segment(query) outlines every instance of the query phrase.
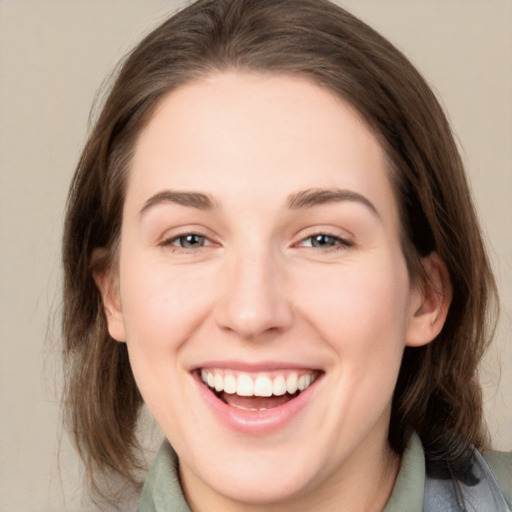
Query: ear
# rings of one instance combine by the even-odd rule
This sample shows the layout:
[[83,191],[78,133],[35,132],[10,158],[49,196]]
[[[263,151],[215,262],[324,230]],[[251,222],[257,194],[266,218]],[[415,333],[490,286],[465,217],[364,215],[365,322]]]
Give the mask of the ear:
[[453,291],[448,269],[437,253],[433,252],[420,260],[425,272],[425,280],[418,283],[411,292],[411,296],[409,320],[406,335],[406,345],[413,347],[421,346],[430,343],[441,331],[445,323],[452,298]]
[[[126,334],[120,298],[118,278],[117,273],[112,268],[105,270],[93,271],[93,277],[101,295],[109,333],[112,338],[117,341],[122,342],[126,342]],[[105,257],[106,250],[102,248],[98,248],[93,251],[92,261],[96,262]]]

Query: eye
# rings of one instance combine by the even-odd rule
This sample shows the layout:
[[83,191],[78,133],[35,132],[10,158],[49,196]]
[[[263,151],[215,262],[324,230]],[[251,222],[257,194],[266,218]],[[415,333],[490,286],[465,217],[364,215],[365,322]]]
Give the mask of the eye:
[[341,250],[352,246],[354,244],[350,241],[345,239],[338,236],[333,235],[326,233],[317,233],[303,239],[298,245],[298,247],[302,247],[309,248],[318,249],[326,251],[335,251],[339,249]]
[[318,234],[309,237],[303,241],[302,246],[309,246],[317,248],[322,248],[331,247],[339,244],[339,239],[330,235],[322,234]]
[[165,241],[163,245],[175,247],[182,249],[198,249],[207,245],[211,245],[211,244],[206,237],[195,233],[187,233],[170,239]]

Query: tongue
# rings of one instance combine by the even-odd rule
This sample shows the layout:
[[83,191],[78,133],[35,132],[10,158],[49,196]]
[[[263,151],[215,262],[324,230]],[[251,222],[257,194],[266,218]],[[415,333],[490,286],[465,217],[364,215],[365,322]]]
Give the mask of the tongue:
[[262,397],[256,396],[246,397],[235,394],[228,394],[224,392],[221,392],[218,397],[230,406],[243,409],[253,409],[257,410],[264,409],[271,409],[283,405],[295,397],[296,395],[291,395],[287,393],[281,396]]

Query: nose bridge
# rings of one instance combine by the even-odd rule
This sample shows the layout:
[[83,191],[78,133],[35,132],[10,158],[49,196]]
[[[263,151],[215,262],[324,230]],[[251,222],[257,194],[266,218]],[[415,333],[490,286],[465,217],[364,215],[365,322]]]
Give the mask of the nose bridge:
[[251,244],[233,251],[226,260],[225,265],[223,292],[218,305],[218,321],[222,328],[237,332],[241,336],[245,338],[254,338],[268,331],[284,330],[289,326],[292,319],[292,308],[283,286],[285,278],[283,266],[278,256],[269,247],[262,244]]

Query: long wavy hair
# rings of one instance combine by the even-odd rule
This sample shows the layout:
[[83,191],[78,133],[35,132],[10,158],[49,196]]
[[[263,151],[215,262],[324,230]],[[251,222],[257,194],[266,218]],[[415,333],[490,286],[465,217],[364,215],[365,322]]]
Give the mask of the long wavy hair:
[[[387,156],[389,173],[401,215],[403,249],[411,277],[422,277],[420,258],[435,250],[447,265],[453,287],[453,299],[444,328],[432,343],[418,348],[406,348],[393,400],[389,443],[401,455],[411,431],[419,433],[430,461],[446,461],[455,472],[469,462],[468,446],[486,447],[486,431],[482,417],[482,398],[476,372],[478,364],[491,337],[497,308],[496,289],[459,153],[447,119],[429,86],[404,55],[383,37],[348,12],[325,0],[199,0],[175,15],[147,36],[125,59],[83,151],[70,188],[63,240],[63,326],[65,373],[64,415],[85,464],[90,483],[97,492],[100,479],[117,475],[134,482],[134,469],[138,468],[136,425],[143,402],[130,368],[126,345],[110,339],[100,296],[92,274],[115,266],[127,177],[136,140],[162,98],[177,87],[198,78],[227,70],[271,73],[306,78],[340,96],[354,107],[378,138]],[[103,259],[91,261],[94,248],[105,248]]]

